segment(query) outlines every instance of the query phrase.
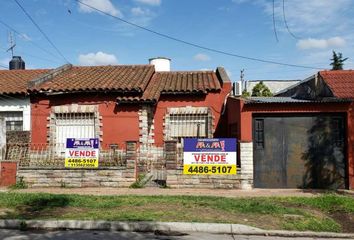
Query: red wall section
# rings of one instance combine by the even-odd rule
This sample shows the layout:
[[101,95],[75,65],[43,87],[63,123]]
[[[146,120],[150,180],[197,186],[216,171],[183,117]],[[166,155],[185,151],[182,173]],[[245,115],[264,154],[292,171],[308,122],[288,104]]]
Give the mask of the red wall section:
[[139,141],[139,117],[138,113],[139,109],[139,106],[133,105],[119,105],[118,107],[114,108],[115,103],[112,102],[108,105],[103,104],[99,105],[99,111],[102,118],[102,126],[101,130],[103,131],[103,144],[108,146],[109,144],[116,143],[119,145],[119,148],[125,148],[125,141]]
[[139,141],[139,116],[138,114],[139,106],[134,105],[121,105],[117,106],[115,103],[116,96],[100,96],[96,94],[95,96],[85,95],[76,95],[75,96],[63,95],[46,97],[50,99],[43,97],[32,97],[31,102],[32,128],[31,137],[31,142],[34,144],[43,144],[47,143],[47,136],[49,129],[47,125],[49,122],[48,118],[51,111],[51,107],[55,106],[75,104],[90,105],[99,105],[99,113],[101,117],[101,125],[102,123],[101,131],[103,131],[103,146],[107,148],[109,144],[115,143],[119,145],[119,148],[125,148],[125,142],[129,140]]
[[0,187],[9,186],[16,184],[17,165],[17,162],[3,161],[1,161],[0,164]]
[[223,88],[220,92],[214,93],[210,93],[206,95],[168,95],[162,95],[156,106],[154,117],[154,128],[155,144],[158,146],[163,146],[164,136],[163,132],[164,128],[164,117],[167,112],[167,108],[180,107],[190,106],[197,107],[208,107],[211,109],[214,119],[214,129],[215,131],[220,123],[220,117],[223,110],[223,106],[226,101],[226,96],[230,93],[231,89],[231,83],[224,83]]
[[348,144],[347,142],[348,159],[348,163],[349,185],[350,189],[354,189],[354,103],[352,103],[349,108],[347,120],[348,124],[347,123]]

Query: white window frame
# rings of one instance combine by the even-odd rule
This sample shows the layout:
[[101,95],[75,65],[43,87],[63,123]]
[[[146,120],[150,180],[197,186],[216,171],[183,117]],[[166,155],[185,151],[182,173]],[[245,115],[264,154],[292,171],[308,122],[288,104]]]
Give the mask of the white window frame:
[[[209,138],[212,137],[213,127],[212,115],[210,109],[207,107],[181,107],[179,108],[168,108],[167,113],[165,116],[165,140],[178,140],[180,143],[182,138],[191,137]],[[199,125],[199,137],[198,134],[198,123]],[[182,123],[178,124],[179,120]]]

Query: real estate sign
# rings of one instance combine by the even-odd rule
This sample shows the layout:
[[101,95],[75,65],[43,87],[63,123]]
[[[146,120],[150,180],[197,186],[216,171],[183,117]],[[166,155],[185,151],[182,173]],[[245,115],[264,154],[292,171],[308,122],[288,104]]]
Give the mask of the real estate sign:
[[72,138],[68,138],[66,143],[65,158],[65,167],[70,168],[98,168],[99,150],[99,138],[88,138],[82,139]]
[[235,138],[212,138],[214,139],[184,138],[184,159],[183,174],[236,174],[237,143]]

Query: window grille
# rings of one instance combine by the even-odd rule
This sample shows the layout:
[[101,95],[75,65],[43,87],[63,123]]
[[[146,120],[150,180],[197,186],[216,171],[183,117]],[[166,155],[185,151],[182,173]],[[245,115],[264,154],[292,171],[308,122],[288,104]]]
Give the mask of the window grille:
[[342,118],[334,118],[332,121],[332,127],[333,139],[336,147],[342,147],[343,145],[343,122]]
[[95,138],[95,117],[94,113],[57,113],[55,117],[56,117],[55,122],[55,135],[56,145],[65,147],[67,138]]
[[184,137],[208,137],[208,114],[171,114],[169,119],[170,137],[174,139],[180,139]]
[[264,120],[262,119],[256,119],[255,122],[255,137],[254,135],[255,140],[255,144],[257,149],[263,149],[264,147]]
[[0,112],[0,117],[4,118],[6,123],[6,131],[22,131],[23,129],[23,113],[20,111],[16,111],[12,112]]

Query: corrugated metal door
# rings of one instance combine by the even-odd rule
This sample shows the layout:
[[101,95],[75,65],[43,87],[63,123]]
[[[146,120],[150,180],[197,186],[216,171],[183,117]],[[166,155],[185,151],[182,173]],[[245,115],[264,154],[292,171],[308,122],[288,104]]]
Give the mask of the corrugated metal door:
[[345,135],[344,123],[344,119],[342,115],[320,115],[312,116],[306,115],[284,116],[269,116],[256,115],[253,120],[254,152],[254,159],[255,187],[266,188],[344,188],[346,184],[345,159],[344,155],[345,149],[344,139]]

